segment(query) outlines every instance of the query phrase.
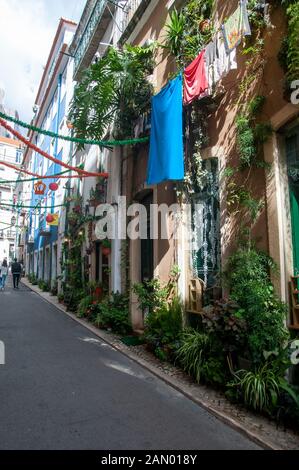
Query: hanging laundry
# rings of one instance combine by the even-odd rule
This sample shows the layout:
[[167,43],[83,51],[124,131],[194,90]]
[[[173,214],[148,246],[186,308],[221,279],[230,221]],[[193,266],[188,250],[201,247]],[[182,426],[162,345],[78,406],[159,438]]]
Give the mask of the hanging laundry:
[[152,98],[152,112],[150,144],[150,151],[148,167],[147,182],[150,185],[169,180],[184,180],[183,137],[183,79],[181,74],[175,79],[169,82],[161,91],[161,92]]
[[237,9],[232,15],[225,23],[222,27],[226,46],[227,52],[229,52],[236,48],[240,43],[243,37],[247,35],[251,35],[251,30],[248,18],[247,5],[247,0],[241,0]]
[[213,94],[213,90],[217,80],[217,76],[215,76],[215,62],[217,57],[216,52],[216,42],[214,41],[210,41],[212,42],[208,43],[205,49],[205,55],[204,57],[206,74],[208,82],[208,87],[206,93],[202,94],[201,97],[204,97]]
[[205,63],[205,50],[203,50],[185,70],[184,73],[184,104],[189,104],[195,99],[199,97],[208,90],[208,82],[206,74]]
[[224,38],[221,31],[216,34],[216,51],[217,57],[215,63],[215,75],[219,80],[227,75],[231,70],[237,70],[236,48],[229,52],[227,51]]

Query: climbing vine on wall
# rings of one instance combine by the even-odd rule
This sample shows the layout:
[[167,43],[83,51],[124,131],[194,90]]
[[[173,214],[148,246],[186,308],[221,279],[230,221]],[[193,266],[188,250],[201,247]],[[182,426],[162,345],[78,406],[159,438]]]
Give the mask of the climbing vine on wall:
[[289,82],[299,79],[299,0],[282,0],[281,4],[285,7],[287,19],[287,35],[283,42],[282,47],[282,53],[280,56],[285,69],[287,73],[287,78]]
[[211,20],[213,8],[215,0],[191,0],[178,12],[175,8],[170,15],[170,19],[166,27],[166,47],[170,50],[171,54],[175,56],[177,63],[180,67],[188,64],[195,58],[204,45],[208,43],[212,36],[213,32],[213,25]]

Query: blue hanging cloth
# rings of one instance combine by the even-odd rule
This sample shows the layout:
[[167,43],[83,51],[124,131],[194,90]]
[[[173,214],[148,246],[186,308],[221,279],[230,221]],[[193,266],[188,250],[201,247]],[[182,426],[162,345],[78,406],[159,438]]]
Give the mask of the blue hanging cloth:
[[147,184],[151,185],[160,183],[169,180],[184,180],[183,123],[183,84],[182,73],[177,78],[169,82],[161,91],[161,92],[152,98],[151,134],[150,139],[150,150],[147,179]]

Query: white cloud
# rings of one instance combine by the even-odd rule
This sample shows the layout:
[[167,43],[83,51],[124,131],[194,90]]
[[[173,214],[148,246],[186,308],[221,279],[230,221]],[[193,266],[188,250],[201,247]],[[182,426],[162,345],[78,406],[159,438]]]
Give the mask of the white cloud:
[[85,0],[79,0],[75,1],[67,0],[0,0],[0,87],[5,89],[5,106],[19,111],[21,119],[29,121],[32,116],[32,110],[38,87],[51,47],[60,17],[66,17],[70,19],[78,20],[85,4]]

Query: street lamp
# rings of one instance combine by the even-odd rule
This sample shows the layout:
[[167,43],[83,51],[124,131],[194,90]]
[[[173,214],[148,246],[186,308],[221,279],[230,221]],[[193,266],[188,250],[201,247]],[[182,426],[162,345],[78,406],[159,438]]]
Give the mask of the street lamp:
[[15,226],[16,222],[16,217],[14,216],[12,216],[11,221],[11,225],[14,226]]

